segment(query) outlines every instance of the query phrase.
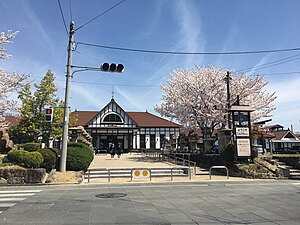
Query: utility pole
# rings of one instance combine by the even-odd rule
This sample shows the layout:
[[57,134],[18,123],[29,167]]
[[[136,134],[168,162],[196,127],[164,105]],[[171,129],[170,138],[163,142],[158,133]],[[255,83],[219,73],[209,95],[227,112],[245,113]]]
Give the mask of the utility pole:
[[66,81],[65,95],[64,110],[63,127],[62,146],[62,150],[60,162],[60,172],[65,172],[66,170],[67,149],[68,137],[69,123],[70,103],[70,90],[71,86],[72,70],[72,52],[74,41],[74,22],[72,21],[71,20],[70,25],[69,37],[68,50],[67,68]]
[[230,73],[231,72],[227,71],[226,78],[225,78],[227,86],[227,111],[228,109],[227,117],[228,119],[227,124],[229,129],[231,129],[230,110],[229,112],[230,108],[230,82],[231,76],[230,78]]

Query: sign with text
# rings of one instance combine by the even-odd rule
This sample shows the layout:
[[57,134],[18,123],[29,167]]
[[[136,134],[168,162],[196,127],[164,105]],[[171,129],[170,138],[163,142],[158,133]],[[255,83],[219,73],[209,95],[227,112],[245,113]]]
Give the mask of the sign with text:
[[237,139],[237,153],[238,157],[249,157],[251,155],[250,140],[249,138],[245,138],[241,139]]
[[236,136],[239,137],[249,137],[249,128],[247,127],[236,127]]

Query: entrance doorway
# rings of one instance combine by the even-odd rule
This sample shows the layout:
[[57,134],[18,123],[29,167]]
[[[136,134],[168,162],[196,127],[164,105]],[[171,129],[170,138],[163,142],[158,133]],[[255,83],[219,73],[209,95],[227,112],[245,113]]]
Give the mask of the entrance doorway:
[[107,136],[102,136],[100,140],[100,145],[103,149],[108,150],[109,150],[109,147],[113,144],[115,146],[121,146],[122,150],[124,147],[124,136],[116,135],[109,135]]

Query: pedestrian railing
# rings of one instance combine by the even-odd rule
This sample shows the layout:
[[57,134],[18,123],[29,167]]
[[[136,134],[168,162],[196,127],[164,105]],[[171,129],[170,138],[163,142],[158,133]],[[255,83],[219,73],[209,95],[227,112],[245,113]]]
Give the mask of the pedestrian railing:
[[189,168],[193,168],[193,174],[195,177],[196,173],[196,169],[197,165],[196,162],[192,161],[191,160],[179,157],[176,156],[171,154],[166,154],[168,155],[162,155],[167,158],[166,159],[167,161],[173,163],[177,165],[187,166]]
[[209,178],[211,181],[211,173],[212,169],[225,169],[227,174],[227,179],[229,179],[229,172],[227,167],[225,166],[212,166],[211,168],[210,166],[209,173]]
[[86,173],[84,174],[84,178],[87,179],[88,183],[89,183],[91,179],[107,179],[110,183],[112,178],[130,178],[131,182],[133,179],[144,178],[148,179],[152,182],[152,178],[157,177],[155,178],[164,177],[170,177],[171,181],[173,181],[175,176],[176,177],[188,177],[189,180],[191,180],[191,172],[190,168],[184,167],[175,167],[171,168],[119,168],[121,169],[115,168],[111,169],[105,168],[94,168],[88,169]]

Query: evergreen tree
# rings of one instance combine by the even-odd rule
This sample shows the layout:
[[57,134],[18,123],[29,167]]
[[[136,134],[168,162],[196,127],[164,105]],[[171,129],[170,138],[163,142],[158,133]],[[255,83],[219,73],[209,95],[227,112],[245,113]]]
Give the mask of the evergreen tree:
[[[44,77],[39,84],[34,84],[35,91],[32,93],[30,83],[26,84],[20,92],[18,97],[21,101],[22,105],[20,109],[19,123],[17,126],[10,128],[10,134],[13,140],[19,142],[26,142],[31,141],[38,142],[39,138],[47,145],[50,138],[60,138],[62,134],[63,108],[64,104],[56,95],[57,88],[54,82],[55,78],[54,74],[49,70],[48,70]],[[45,109],[52,107],[54,112],[53,117],[53,122],[51,123],[45,121]],[[72,123],[75,124],[74,118]]]

